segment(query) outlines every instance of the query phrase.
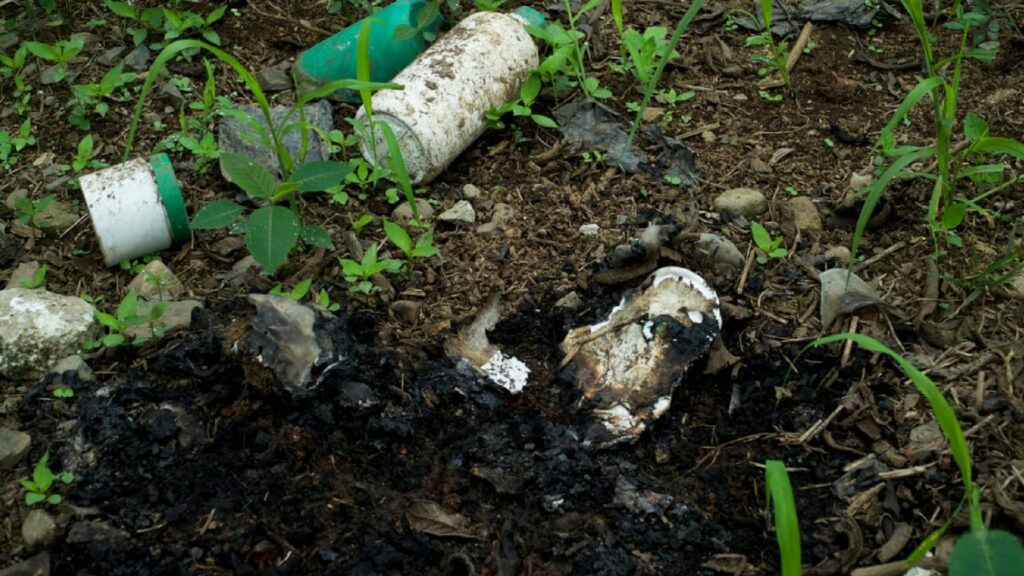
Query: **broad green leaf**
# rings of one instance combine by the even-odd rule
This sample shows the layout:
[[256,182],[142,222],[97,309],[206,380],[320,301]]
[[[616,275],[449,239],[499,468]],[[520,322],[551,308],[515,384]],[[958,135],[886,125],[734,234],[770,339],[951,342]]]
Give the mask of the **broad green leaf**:
[[134,289],[128,291],[119,305],[116,314],[117,318],[123,323],[129,318],[137,315],[138,296]]
[[968,112],[965,117],[963,127],[965,136],[971,143],[975,143],[986,137],[989,131],[989,127],[985,120],[972,112]]
[[243,211],[243,207],[233,201],[221,199],[210,203],[205,206],[196,213],[191,224],[191,228],[195,230],[200,230],[221,228],[232,224],[236,221]]
[[224,15],[228,6],[227,5],[223,5],[212,11],[206,18],[204,22],[208,25],[212,24],[216,22],[221,19]]
[[352,171],[350,166],[341,162],[329,161],[315,161],[304,164],[294,171],[290,177],[288,182],[297,183],[299,192],[316,192],[323,191],[342,182],[345,176]]
[[50,487],[54,479],[54,475],[48,466],[49,454],[47,450],[36,464],[33,471],[33,482],[40,492],[46,492]]
[[361,278],[366,276],[360,263],[350,259],[345,259],[339,258],[339,263],[342,267],[343,273],[347,278]]
[[999,530],[988,530],[983,528],[977,531],[973,530],[961,536],[954,547],[950,559],[949,576],[999,576],[1017,573],[1024,565],[1024,549],[1017,537],[1007,532]]
[[317,248],[321,248],[331,250],[335,248],[328,231],[323,226],[317,225],[305,225],[302,231],[302,239],[304,243]]
[[408,233],[404,228],[397,224],[384,219],[383,225],[386,235],[405,255],[410,256],[412,252],[412,241]]
[[79,143],[77,147],[77,155],[76,159],[82,162],[86,162],[92,158],[94,142],[93,139],[92,134],[87,134]]
[[125,339],[123,335],[118,333],[113,333],[105,336],[100,340],[103,346],[109,348],[113,348],[125,344]]
[[961,202],[949,206],[943,211],[942,218],[942,224],[945,230],[952,230],[958,227],[963,221],[966,215],[967,205]]
[[523,85],[520,92],[520,96],[523,102],[527,105],[532,104],[540,92],[541,86],[541,80],[538,74],[531,74],[527,80]]
[[220,156],[222,166],[229,179],[251,196],[263,199],[271,199],[277,187],[275,179],[267,168],[240,154],[228,152],[222,152]]
[[300,222],[294,213],[287,208],[280,206],[265,206],[254,211],[249,217],[247,222],[246,243],[250,253],[253,257],[268,274],[273,274],[286,261],[289,254],[296,244],[300,233]]
[[543,115],[535,114],[531,114],[530,117],[536,124],[542,127],[555,129],[559,127],[556,122],[551,118],[547,116]]
[[766,505],[771,505],[774,500],[773,513],[777,540],[780,550],[782,574],[786,576],[799,576],[801,572],[801,552],[800,531],[792,488],[784,463],[777,460],[766,460],[765,467]]
[[59,505],[62,501],[61,495],[57,494],[53,494],[47,497],[47,502],[52,505]]
[[977,142],[973,149],[978,152],[985,152],[999,154],[1007,154],[1015,157],[1019,159],[1024,159],[1024,144],[1016,140],[1003,137],[986,137]]
[[32,54],[42,59],[55,62],[59,60],[59,56],[54,47],[45,43],[30,41],[23,42],[23,44]]
[[26,490],[30,492],[38,492],[39,490],[38,486],[33,482],[29,480],[23,479],[19,479],[19,484]]
[[138,16],[137,12],[134,7],[126,3],[112,0],[107,0],[105,3],[106,7],[115,14],[124,18],[133,20],[137,20]]
[[770,234],[763,225],[755,221],[751,221],[750,226],[753,240],[758,247],[763,250],[768,251],[772,244],[772,240]]
[[34,492],[29,492],[25,494],[25,501],[27,505],[31,506],[37,503],[44,501],[46,497],[45,494]]

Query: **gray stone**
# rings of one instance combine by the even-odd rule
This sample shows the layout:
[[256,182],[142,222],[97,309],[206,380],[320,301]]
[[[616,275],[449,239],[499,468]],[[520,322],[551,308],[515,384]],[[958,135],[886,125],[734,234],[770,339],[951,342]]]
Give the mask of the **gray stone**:
[[477,234],[483,237],[494,237],[502,235],[502,228],[497,222],[488,222],[477,227]]
[[498,203],[494,205],[492,221],[502,226],[512,222],[515,217],[515,210],[510,205],[503,203]]
[[397,318],[408,324],[413,324],[418,320],[423,303],[421,301],[407,300],[397,300],[390,305],[390,308]]
[[562,308],[568,310],[577,310],[583,306],[583,302],[580,296],[574,291],[572,291],[561,298],[554,303],[555,308]]
[[108,523],[99,521],[78,521],[71,525],[65,540],[70,544],[94,544],[104,548],[108,547],[117,548],[128,541],[130,537],[128,533],[123,530],[112,527]]
[[[169,302],[165,312],[153,323],[158,327],[162,327],[164,335],[187,330],[191,325],[192,310],[203,307],[201,303],[195,300],[184,300],[180,301]],[[149,324],[138,324],[124,330],[125,336],[132,339],[137,338],[149,338],[153,336],[152,329]],[[151,306],[157,305],[139,301],[138,314],[143,315],[148,314]]]
[[821,283],[820,304],[820,313],[822,324],[822,329],[827,330],[837,318],[864,308],[884,304],[874,288],[856,275],[850,272],[845,268],[832,268],[821,273],[818,278]]
[[180,89],[172,81],[166,81],[161,84],[159,89],[158,96],[166,103],[176,107],[177,107],[185,103],[185,98]]
[[29,290],[22,287],[0,291],[0,326],[4,327],[0,332],[0,374],[12,380],[24,381],[40,378],[58,360],[77,352],[80,343],[88,336],[95,326],[94,310],[92,306],[80,298],[56,294],[43,290]]
[[579,231],[581,235],[588,236],[597,236],[600,232],[600,225],[592,223],[588,223],[580,226]]
[[23,262],[13,271],[10,278],[7,283],[6,288],[14,288],[21,287],[21,281],[26,280],[31,281],[39,270],[41,266],[37,261]]
[[27,547],[32,550],[49,547],[55,540],[57,526],[55,520],[45,511],[39,509],[35,509],[29,512],[22,525],[22,537]]
[[105,67],[113,67],[116,63],[121,54],[123,54],[127,48],[126,46],[117,46],[106,50],[97,57],[97,62]]
[[0,428],[0,470],[7,470],[11,469],[18,464],[27,452],[31,444],[31,438],[29,434],[18,431],[5,428]]
[[764,213],[768,208],[767,198],[759,191],[749,188],[735,188],[724,192],[717,197],[714,202],[715,207],[718,212],[727,212],[733,215],[742,216],[749,219]]
[[44,85],[51,85],[59,82],[65,78],[61,74],[66,71],[66,66],[63,66],[56,64],[45,67],[40,74],[40,82]]
[[715,262],[723,264],[735,269],[742,269],[745,263],[745,258],[743,254],[735,245],[731,240],[720,235],[707,233],[701,233],[697,242],[697,247],[711,258]]
[[462,192],[465,199],[472,200],[477,198],[481,196],[481,192],[479,188],[472,184],[467,184],[463,186]]
[[0,571],[0,576],[49,576],[50,572],[50,557],[48,552],[43,552],[28,559],[12,565]]
[[828,259],[835,259],[839,266],[845,266],[849,263],[851,254],[849,248],[845,246],[836,246],[828,249],[823,256]]
[[29,191],[23,187],[10,192],[5,199],[5,205],[9,210],[13,211],[17,210],[17,204],[16,202],[18,198],[29,198]]
[[76,354],[64,358],[59,361],[51,368],[50,373],[55,375],[63,380],[66,373],[73,373],[71,380],[76,379],[81,382],[95,382],[95,375],[83,358]]
[[47,230],[49,232],[58,234],[75,224],[78,220],[79,216],[72,206],[68,203],[60,200],[55,200],[49,204],[33,217],[32,221],[34,225]]
[[797,196],[788,201],[788,207],[792,213],[794,223],[798,230],[807,231],[821,231],[823,227],[821,218],[813,201],[809,197],[803,196]]
[[437,217],[440,221],[458,225],[461,224],[473,224],[476,220],[476,215],[472,205],[467,200],[461,200]]
[[[402,203],[398,204],[392,213],[392,219],[405,223],[413,220],[413,215],[410,203],[404,200]],[[428,201],[422,198],[416,198],[416,204],[420,219],[424,221],[428,220],[434,216],[434,209]]]
[[293,84],[292,79],[289,73],[290,66],[287,62],[267,67],[256,72],[256,77],[259,84],[262,89],[267,92],[278,92],[293,89]]
[[125,58],[123,62],[126,68],[138,72],[147,71],[151,55],[150,50],[144,45],[139,45],[130,52]]
[[184,285],[162,261],[155,260],[148,263],[144,268],[127,286],[127,290],[134,290],[140,298],[152,301],[167,300],[175,300],[184,293]]
[[[239,106],[236,108],[249,118],[229,116],[223,118],[218,131],[218,144],[221,151],[239,153],[268,168],[280,178],[281,170],[277,155],[273,147],[263,143],[258,126],[269,135],[269,128],[259,108],[248,106]],[[286,132],[282,139],[283,145],[298,163],[325,160],[329,158],[329,147],[320,137],[317,132],[309,131],[307,155],[304,160],[299,158],[302,145],[301,130],[295,129]],[[307,123],[317,127],[325,134],[335,129],[330,104],[325,100],[321,100],[313,104],[308,104],[303,108]],[[293,113],[291,107],[277,106],[270,109],[272,121],[277,125],[284,121],[291,123],[299,122],[298,112]],[[221,172],[227,180],[232,181],[224,171],[221,164]]]

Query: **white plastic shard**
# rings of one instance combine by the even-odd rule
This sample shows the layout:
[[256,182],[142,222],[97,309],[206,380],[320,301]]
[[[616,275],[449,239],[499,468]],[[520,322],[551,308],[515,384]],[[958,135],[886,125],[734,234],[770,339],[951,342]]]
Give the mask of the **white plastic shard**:
[[479,368],[498,385],[516,395],[527,386],[530,369],[524,362],[513,356],[506,356],[499,350],[483,365]]
[[669,410],[673,390],[691,363],[704,355],[717,337],[723,324],[717,295],[704,279],[690,270],[677,267],[665,267],[652,272],[639,290],[628,293],[604,321],[572,330],[561,344],[562,350],[575,365],[576,380],[584,401],[593,405],[598,426],[589,430],[584,443],[599,447],[634,440],[654,421]]
[[520,393],[528,383],[530,369],[522,360],[506,354],[489,342],[487,331],[492,330],[499,320],[499,312],[500,294],[493,294],[477,315],[473,322],[463,327],[455,337],[446,342],[446,352],[453,361],[464,360],[491,379],[496,384],[514,394]]

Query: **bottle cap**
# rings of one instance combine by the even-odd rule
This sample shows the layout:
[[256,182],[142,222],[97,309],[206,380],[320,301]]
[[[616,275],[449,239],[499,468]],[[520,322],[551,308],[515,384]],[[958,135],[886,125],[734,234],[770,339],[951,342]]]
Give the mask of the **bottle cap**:
[[187,241],[190,237],[190,229],[188,217],[183,198],[181,189],[175,177],[173,168],[168,157],[164,152],[149,157],[149,163],[154,173],[161,199],[167,214],[167,218],[170,228],[172,241],[177,244]]

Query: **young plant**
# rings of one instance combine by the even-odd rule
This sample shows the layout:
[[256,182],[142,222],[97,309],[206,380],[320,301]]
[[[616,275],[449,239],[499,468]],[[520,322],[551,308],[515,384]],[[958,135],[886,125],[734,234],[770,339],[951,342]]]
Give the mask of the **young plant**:
[[[162,336],[162,327],[157,324],[169,305],[165,300],[152,305],[144,315],[139,314],[139,304],[137,295],[134,290],[130,290],[122,300],[114,315],[95,309],[94,314],[98,322],[107,329],[107,334],[98,339],[85,342],[83,347],[89,351],[103,347],[112,348],[128,343],[127,337],[124,333],[129,327],[147,324],[151,326],[153,335]],[[129,343],[133,346],[140,346],[150,339],[143,337],[136,337]],[[94,299],[91,303],[96,304]]]
[[136,74],[123,72],[123,64],[118,64],[104,75],[98,83],[76,84],[72,86],[73,99],[70,103],[71,111],[68,117],[70,123],[84,131],[90,130],[89,115],[94,114],[100,117],[105,117],[109,110],[108,99],[119,101],[117,91],[135,80]]
[[771,259],[778,259],[786,256],[787,250],[781,246],[783,238],[780,236],[773,238],[766,228],[761,224],[755,221],[750,222],[752,237],[756,245],[762,253],[757,256],[757,260],[759,264],[766,264]]
[[416,12],[416,19],[413,26],[403,24],[396,27],[393,34],[394,41],[401,41],[415,38],[419,41],[421,48],[436,40],[436,31],[440,22],[440,4],[436,0],[425,3],[421,9]]
[[346,280],[350,285],[350,291],[360,293],[368,294],[377,289],[370,279],[376,274],[381,272],[398,273],[404,264],[400,261],[395,259],[378,260],[379,244],[373,243],[364,253],[362,260],[358,262],[351,259],[337,258]]
[[765,468],[766,505],[771,506],[774,500],[773,510],[774,514],[776,536],[781,556],[781,571],[783,576],[799,576],[801,572],[801,546],[800,533],[792,487],[784,463],[777,460],[766,460]]
[[[778,72],[782,78],[787,90],[791,90],[791,82],[787,65],[788,55],[788,43],[784,41],[776,43],[771,30],[772,13],[773,9],[772,4],[773,0],[760,0],[759,5],[763,27],[761,34],[749,37],[746,42],[746,46],[766,46],[770,56],[755,55],[753,60],[767,65],[758,70],[759,75],[766,76],[774,70]],[[763,94],[762,98],[768,99]]]
[[601,87],[598,79],[586,73],[585,61],[586,45],[582,40],[587,36],[576,28],[576,24],[581,16],[600,5],[603,0],[589,0],[574,14],[569,0],[565,0],[564,5],[566,10],[569,28],[565,30],[559,22],[548,22],[544,28],[531,25],[526,27],[527,31],[535,37],[544,41],[551,49],[551,53],[541,63],[537,70],[540,76],[551,83],[557,95],[567,89],[579,87],[588,99],[603,99],[613,96],[607,88]]
[[52,392],[53,397],[60,399],[69,399],[74,397],[74,389],[67,387],[57,387]]
[[59,41],[52,45],[40,42],[30,41],[24,42],[25,48],[38,58],[52,62],[57,66],[55,74],[52,79],[53,82],[59,82],[67,76],[67,63],[81,52],[84,47],[85,38],[81,35],[77,35],[70,39]]
[[47,270],[47,265],[43,265],[29,278],[20,279],[19,285],[24,288],[31,289],[38,289],[44,287]]
[[551,118],[547,116],[533,113],[532,106],[541,89],[541,77],[536,73],[532,73],[521,88],[519,98],[487,111],[485,115],[490,127],[500,129],[506,127],[502,119],[507,114],[511,112],[514,117],[528,117],[539,126],[547,128],[557,128],[557,123]]
[[406,230],[397,224],[384,219],[383,226],[386,234],[388,238],[395,246],[399,248],[406,257],[406,260],[410,262],[414,259],[419,258],[428,258],[436,255],[439,251],[437,247],[433,245],[433,231],[430,230],[421,235],[414,245],[410,236]]
[[31,133],[31,119],[26,119],[22,124],[18,131],[13,136],[5,130],[0,130],[0,165],[8,170],[16,164],[21,159],[19,154],[25,147],[35,144],[35,138]]
[[474,6],[478,11],[487,12],[494,12],[500,10],[504,4],[506,4],[507,0],[474,0]]
[[77,174],[89,169],[95,169],[103,167],[102,163],[93,159],[94,151],[94,144],[92,134],[86,134],[80,141],[77,147],[77,152],[72,161],[71,168]]
[[312,279],[308,279],[298,282],[290,291],[284,291],[280,283],[271,288],[270,294],[273,295],[285,297],[297,301],[301,301],[309,292],[312,283]]
[[322,288],[316,297],[316,303],[324,309],[330,312],[337,312],[341,308],[340,304],[336,302],[332,302],[326,290]]
[[970,516],[970,531],[959,538],[950,557],[949,576],[996,576],[1015,573],[1024,565],[1024,550],[1019,539],[1011,533],[1000,530],[990,530],[985,526],[982,516],[979,499],[979,491],[976,486],[972,492],[969,506]]
[[51,223],[39,217],[50,204],[55,200],[55,196],[51,194],[43,197],[35,202],[27,197],[15,196],[15,203],[16,208],[15,213],[18,222],[25,225],[34,225],[41,228],[49,226]]
[[56,475],[48,466],[49,454],[47,450],[36,464],[33,471],[32,480],[22,479],[18,481],[25,491],[25,503],[30,506],[43,502],[53,505],[61,504],[62,498],[60,494],[48,494],[56,479],[67,485],[74,481],[74,476],[69,471]]
[[632,74],[642,87],[646,87],[662,59],[672,59],[678,57],[678,53],[669,49],[667,40],[668,30],[664,27],[657,26],[647,28],[642,34],[636,30],[628,29],[622,35],[622,45],[630,59],[628,66],[622,67]]

